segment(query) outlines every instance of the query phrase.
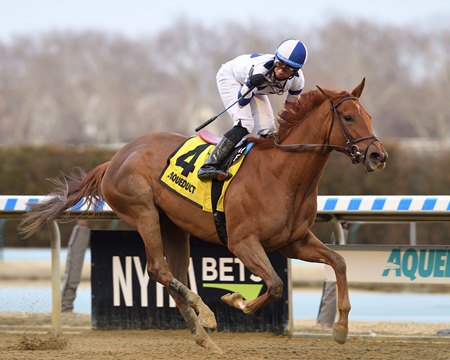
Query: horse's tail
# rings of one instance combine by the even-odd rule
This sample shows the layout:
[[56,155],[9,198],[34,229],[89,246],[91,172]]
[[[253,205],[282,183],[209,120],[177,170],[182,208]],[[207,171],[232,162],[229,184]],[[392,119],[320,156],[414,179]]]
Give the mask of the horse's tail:
[[89,207],[98,205],[102,200],[101,182],[109,163],[109,161],[99,165],[86,174],[81,168],[76,168],[71,174],[60,179],[55,179],[50,181],[55,185],[55,191],[49,195],[49,199],[42,202],[28,204],[31,209],[24,216],[19,226],[19,231],[24,237],[28,237],[33,234],[49,220],[53,220],[61,216],[65,211],[78,204],[79,205],[81,201]]

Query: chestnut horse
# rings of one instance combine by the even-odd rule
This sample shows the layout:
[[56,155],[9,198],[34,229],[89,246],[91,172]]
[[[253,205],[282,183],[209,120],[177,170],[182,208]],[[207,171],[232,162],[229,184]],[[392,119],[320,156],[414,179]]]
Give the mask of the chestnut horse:
[[[297,103],[286,104],[278,119],[279,130],[274,138],[252,139],[256,143],[230,184],[224,200],[224,206],[227,220],[228,248],[254,274],[262,278],[267,287],[266,292],[255,299],[245,301],[240,293],[226,294],[221,300],[247,314],[253,313],[268,303],[281,297],[283,284],[270,262],[266,253],[277,250],[287,257],[330,265],[335,270],[338,292],[338,319],[333,328],[335,342],[344,343],[347,337],[350,306],[346,276],[346,265],[344,259],[321,242],[310,230],[315,220],[319,179],[333,149],[345,153],[353,162],[362,164],[368,172],[384,168],[387,154],[379,140],[373,135],[370,116],[358,100],[366,83],[364,79],[352,92],[321,89],[306,92]],[[73,175],[60,182],[58,188],[47,201],[34,205],[21,224],[22,233],[29,236],[48,220],[57,218],[84,198],[90,205],[103,198],[120,218],[138,231],[144,241],[149,276],[167,288],[198,344],[212,351],[221,351],[206,333],[204,327],[216,328],[216,317],[201,298],[186,286],[189,260],[189,234],[213,243],[221,244],[212,215],[168,190],[158,180],[169,156],[186,138],[181,135],[170,133],[147,133],[130,142],[118,151],[110,161],[99,165],[87,174]]]

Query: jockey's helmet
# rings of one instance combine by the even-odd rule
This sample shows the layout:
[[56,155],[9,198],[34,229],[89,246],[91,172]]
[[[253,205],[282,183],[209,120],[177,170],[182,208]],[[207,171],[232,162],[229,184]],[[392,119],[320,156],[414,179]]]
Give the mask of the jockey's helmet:
[[275,55],[278,60],[297,70],[301,68],[307,62],[308,52],[306,46],[299,41],[294,39],[289,39],[282,42],[275,51]]

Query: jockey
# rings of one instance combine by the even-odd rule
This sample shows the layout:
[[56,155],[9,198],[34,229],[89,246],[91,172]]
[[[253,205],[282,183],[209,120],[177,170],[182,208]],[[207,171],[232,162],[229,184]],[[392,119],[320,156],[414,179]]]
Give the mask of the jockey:
[[227,110],[233,121],[233,128],[225,133],[213,150],[203,166],[198,170],[198,179],[213,179],[224,180],[232,176],[228,172],[218,169],[222,162],[237,144],[255,128],[257,135],[264,137],[272,136],[276,131],[273,111],[268,96],[273,94],[280,95],[288,91],[286,102],[296,101],[304,87],[304,77],[301,68],[306,62],[308,53],[306,48],[299,40],[289,39],[282,42],[273,54],[250,54],[242,55],[222,65],[216,76],[217,84],[222,101],[226,108],[238,101],[238,106],[232,106]]

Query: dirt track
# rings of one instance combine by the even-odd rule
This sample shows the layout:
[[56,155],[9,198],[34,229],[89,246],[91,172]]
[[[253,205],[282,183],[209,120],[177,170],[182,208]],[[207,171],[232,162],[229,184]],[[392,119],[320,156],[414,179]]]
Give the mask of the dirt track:
[[212,338],[221,346],[225,353],[221,355],[208,354],[192,342],[187,331],[86,331],[79,334],[67,334],[63,335],[65,345],[63,349],[47,350],[24,350],[24,344],[31,344],[40,341],[45,343],[45,339],[49,339],[48,335],[1,334],[0,347],[0,359],[34,359],[38,360],[47,359],[96,359],[100,360],[109,359],[132,359],[136,360],[147,359],[233,359],[350,359],[450,359],[450,342],[446,341],[379,340],[375,339],[366,340],[360,337],[351,337],[345,346],[336,344],[330,339],[294,338],[276,336],[264,333],[258,334],[213,334]]
[[[328,330],[317,329],[312,322],[295,322],[295,332],[304,334],[291,337],[274,335],[266,333],[212,333],[211,337],[225,352],[221,355],[209,354],[195,344],[187,330],[106,331],[89,330],[85,318],[76,316],[64,319],[63,335],[56,337],[42,330],[44,325],[48,325],[48,318],[11,316],[7,317],[0,317],[3,330],[0,334],[0,359],[28,360],[57,359],[71,360],[92,359],[100,360],[125,359],[141,360],[156,359],[170,360],[201,359],[306,359],[310,360],[319,359],[393,359],[398,360],[405,359],[450,359],[450,335],[442,336],[434,335],[443,325],[408,324],[355,323],[348,342],[344,345],[337,345],[331,338]],[[23,332],[33,328],[42,332]]]

